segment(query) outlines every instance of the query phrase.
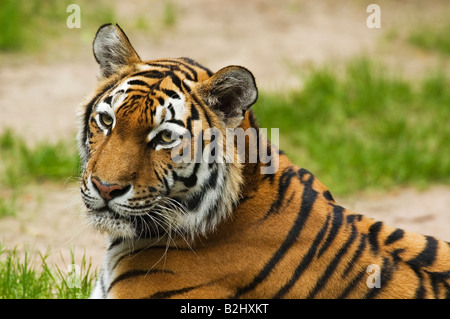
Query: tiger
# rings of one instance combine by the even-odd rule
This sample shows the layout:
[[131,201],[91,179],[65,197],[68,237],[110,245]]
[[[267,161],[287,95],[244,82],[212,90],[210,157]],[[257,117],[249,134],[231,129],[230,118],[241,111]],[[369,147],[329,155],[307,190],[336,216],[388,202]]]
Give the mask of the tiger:
[[[98,29],[93,42],[93,53],[100,70],[96,90],[80,104],[77,139],[81,162],[80,189],[88,223],[106,235],[106,254],[90,298],[175,299],[253,298],[288,299],[450,298],[450,243],[433,237],[403,230],[351,211],[337,204],[330,191],[307,169],[298,167],[261,131],[251,107],[257,102],[258,94],[255,77],[246,67],[231,65],[214,72],[189,58],[170,58],[145,61],[140,58],[127,36],[118,24],[105,24]],[[227,135],[228,130],[257,131],[243,137]]]

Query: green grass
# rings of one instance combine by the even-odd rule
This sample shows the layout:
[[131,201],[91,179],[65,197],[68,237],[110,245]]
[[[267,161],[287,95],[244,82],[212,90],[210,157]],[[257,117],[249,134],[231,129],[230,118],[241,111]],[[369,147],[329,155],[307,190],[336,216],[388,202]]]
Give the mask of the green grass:
[[113,22],[115,18],[115,12],[106,0],[99,1],[79,0],[75,2],[70,0],[48,0],[44,1],[34,0],[0,0],[0,51],[32,51],[42,49],[49,41],[53,41],[65,32],[69,30],[66,23],[67,19],[71,13],[66,11],[69,4],[74,3],[79,4],[81,11],[81,28],[93,32],[97,29],[99,25],[109,22]]
[[261,93],[259,101],[253,108],[257,114],[261,127],[280,127],[280,146],[296,164],[313,172],[333,193],[344,195],[354,192],[374,189],[384,190],[405,185],[424,187],[431,183],[450,183],[450,148],[447,140],[450,135],[450,79],[438,71],[430,73],[428,77],[411,82],[391,75],[388,70],[365,59],[361,59],[348,64],[344,72],[339,72],[330,67],[313,68],[304,78],[304,86],[302,90],[296,90],[283,94]]
[[0,195],[0,218],[6,216],[12,216],[16,215],[17,208],[18,206],[17,199],[18,195],[16,194],[11,194],[7,197],[3,198]]
[[63,141],[53,144],[46,142],[41,142],[30,148],[21,137],[16,134],[11,130],[6,130],[0,136],[0,217],[10,215],[14,215],[20,203],[18,199],[24,192],[24,188],[31,183],[40,183],[48,181],[65,181],[76,178],[79,173],[79,160],[75,141]]
[[448,16],[446,19],[443,19],[444,23],[437,23],[429,24],[423,23],[419,27],[415,27],[409,34],[407,40],[411,44],[429,51],[435,51],[440,52],[444,54],[450,55],[450,21]]
[[[75,141],[63,141],[56,143],[40,142],[32,147],[28,146],[22,138],[11,130],[6,130],[0,136],[0,217],[15,215],[21,204],[21,200],[26,194],[28,184],[38,184],[49,181],[58,182],[65,182],[76,177],[79,173],[79,161]],[[61,269],[49,266],[46,261],[48,255],[41,255],[39,260],[35,258],[31,259],[27,253],[20,255],[16,249],[9,250],[0,245],[0,299],[21,298],[62,298],[66,299],[85,298],[89,295],[96,275],[83,257],[82,262],[78,266],[79,273],[67,273],[67,269]],[[76,264],[72,253],[72,262],[63,264]]]
[[23,1],[17,0],[4,0],[0,2],[0,50],[19,50],[22,46],[24,39],[24,28],[21,27],[21,19],[26,19],[27,14],[25,10],[21,10],[19,6],[23,6]]
[[29,147],[21,137],[16,134],[11,130],[6,130],[0,137],[0,150],[1,154],[0,171],[0,185],[12,187],[23,185],[31,181],[39,182],[46,180],[65,180],[78,174],[79,160],[77,153],[75,141],[63,141],[53,144],[46,142],[41,142],[33,147]]
[[90,294],[95,281],[96,273],[91,268],[91,264],[83,257],[80,264],[76,266],[73,251],[72,256],[71,264],[75,265],[64,271],[57,267],[52,267],[48,265],[46,261],[49,255],[41,255],[39,261],[35,258],[31,258],[27,252],[20,255],[17,249],[9,250],[0,245],[0,299],[79,299],[87,298]]
[[175,26],[177,22],[178,18],[178,12],[177,8],[174,3],[170,2],[172,1],[168,1],[164,3],[163,18],[163,25],[166,27],[170,28]]
[[149,4],[145,5],[138,14],[130,19],[129,17],[122,17],[121,21],[128,28],[133,28],[139,31],[143,31],[145,33],[145,37],[157,43],[162,39],[160,38],[167,36],[166,31],[174,31],[179,21],[181,12],[177,4],[170,0],[164,0],[157,4],[159,5]]

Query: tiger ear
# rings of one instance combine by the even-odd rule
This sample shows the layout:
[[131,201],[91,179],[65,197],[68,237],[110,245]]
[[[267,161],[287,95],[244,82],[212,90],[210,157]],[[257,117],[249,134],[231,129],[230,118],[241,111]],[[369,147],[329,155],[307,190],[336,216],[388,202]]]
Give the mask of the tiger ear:
[[244,113],[256,102],[258,94],[254,76],[250,71],[243,67],[237,66],[229,66],[220,70],[207,80],[201,83],[197,91],[208,105],[214,110],[220,111],[227,126],[231,126],[238,127],[244,118]]
[[119,25],[106,24],[101,26],[97,32],[93,44],[93,50],[94,56],[100,67],[100,77],[107,78],[116,73],[121,67],[142,61],[141,60],[131,44],[128,38]]

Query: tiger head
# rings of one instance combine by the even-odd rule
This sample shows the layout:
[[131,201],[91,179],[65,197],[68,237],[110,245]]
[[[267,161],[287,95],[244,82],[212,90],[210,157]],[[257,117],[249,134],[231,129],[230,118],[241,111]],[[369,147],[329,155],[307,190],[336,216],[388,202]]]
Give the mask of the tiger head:
[[[108,24],[98,30],[93,43],[94,56],[100,67],[100,71],[97,88],[81,107],[79,132],[77,136],[82,165],[81,194],[88,211],[88,221],[96,228],[106,232],[113,238],[158,238],[166,234],[170,236],[180,234],[193,238],[199,234],[205,235],[231,214],[233,208],[238,202],[243,181],[242,174],[243,166],[237,151],[233,159],[226,159],[224,152],[221,158],[211,161],[203,160],[215,152],[209,147],[215,138],[208,136],[208,128],[215,128],[218,136],[225,137],[226,128],[237,128],[242,124],[247,110],[257,100],[257,89],[253,75],[245,68],[237,66],[226,67],[214,73],[189,58],[142,61],[119,26]],[[180,160],[185,149],[192,150]],[[224,142],[220,142],[219,148],[224,147]]]

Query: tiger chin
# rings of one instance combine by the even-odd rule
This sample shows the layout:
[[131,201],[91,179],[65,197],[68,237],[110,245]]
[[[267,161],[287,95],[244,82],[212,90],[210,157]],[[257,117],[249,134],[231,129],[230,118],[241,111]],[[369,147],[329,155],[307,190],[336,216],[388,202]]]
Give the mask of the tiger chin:
[[[268,140],[259,128],[251,107],[256,102],[258,95],[255,79],[250,71],[241,66],[228,66],[214,73],[190,58],[142,60],[119,25],[106,24],[98,30],[93,43],[94,56],[100,67],[97,88],[80,106],[78,142],[82,165],[81,194],[87,210],[87,219],[92,226],[107,234],[108,245],[102,269],[91,297],[96,298],[450,298],[450,244],[432,237],[408,232],[349,211],[336,203],[328,189],[310,172],[291,163],[287,156]],[[240,135],[228,135],[229,132],[245,132]]]

